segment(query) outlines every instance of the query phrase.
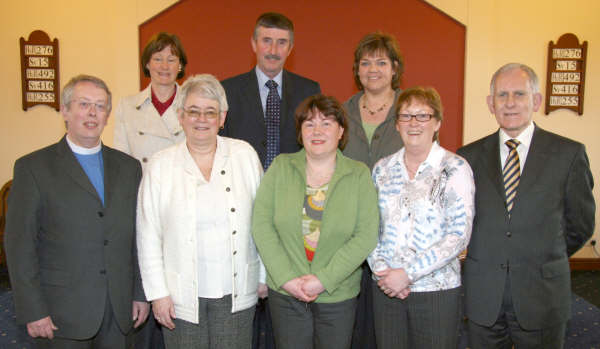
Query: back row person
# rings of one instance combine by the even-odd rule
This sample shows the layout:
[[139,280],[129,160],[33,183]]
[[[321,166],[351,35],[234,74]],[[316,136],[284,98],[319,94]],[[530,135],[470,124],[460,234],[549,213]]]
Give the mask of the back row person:
[[[397,99],[401,92],[399,86],[404,68],[403,59],[399,52],[396,40],[390,35],[378,32],[369,34],[362,38],[355,49],[353,68],[354,79],[357,86],[360,91],[344,103],[348,118],[348,141],[343,153],[350,158],[363,162],[372,170],[375,163],[382,158],[398,151],[404,145],[395,128],[395,111]],[[358,298],[355,326],[352,342],[352,349],[376,349],[375,343],[371,281],[371,271],[366,262],[364,262],[360,294]]]
[[[145,47],[141,59],[141,63],[145,76],[150,77],[151,81],[147,88],[135,95],[126,97],[121,100],[115,112],[114,147],[139,160],[144,171],[151,156],[159,151],[184,140],[185,136],[176,113],[176,100],[180,87],[175,80],[184,77],[187,58],[184,49],[178,37],[167,33],[161,32],[151,38]],[[151,311],[148,320],[136,333],[134,339],[136,349],[157,349],[164,348],[162,332]]]

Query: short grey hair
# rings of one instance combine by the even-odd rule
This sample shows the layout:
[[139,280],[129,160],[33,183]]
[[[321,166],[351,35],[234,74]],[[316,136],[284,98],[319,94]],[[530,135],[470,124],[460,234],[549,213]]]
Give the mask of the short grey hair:
[[89,82],[93,84],[97,87],[102,89],[106,92],[107,96],[107,113],[110,114],[112,107],[112,95],[106,83],[101,79],[97,77],[89,75],[81,74],[72,78],[63,88],[61,95],[61,106],[68,110],[71,102],[74,89],[77,84],[85,82]]
[[490,85],[490,95],[494,97],[495,87],[495,83],[499,75],[503,73],[517,69],[525,72],[528,76],[530,85],[534,94],[540,93],[539,80],[537,75],[532,68],[524,64],[520,63],[509,63],[504,65],[497,70],[492,77]]
[[228,109],[228,105],[224,88],[222,86],[218,80],[212,74],[199,74],[190,77],[183,83],[181,90],[178,94],[177,109],[183,109],[185,102],[190,94],[194,93],[199,95],[204,98],[215,100],[219,103],[219,112],[226,112]]

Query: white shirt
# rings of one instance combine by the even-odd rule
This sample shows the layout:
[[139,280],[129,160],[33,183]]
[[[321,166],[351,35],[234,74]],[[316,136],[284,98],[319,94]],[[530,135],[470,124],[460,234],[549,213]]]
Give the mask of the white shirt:
[[230,274],[232,269],[230,227],[228,216],[228,210],[225,199],[222,194],[222,189],[226,186],[219,172],[223,165],[224,160],[223,149],[218,147],[215,156],[210,181],[206,181],[199,169],[196,174],[197,181],[196,192],[196,198],[211,198],[204,200],[196,200],[196,222],[197,248],[198,297],[217,299],[232,293],[232,279]]
[[517,147],[517,152],[519,156],[520,168],[521,174],[524,168],[527,157],[528,152],[531,142],[533,136],[533,132],[535,128],[532,121],[516,138],[511,137],[502,129],[499,130],[500,153],[501,167],[503,169],[507,158],[509,153],[509,147],[504,143],[511,139],[517,139],[520,143]]
[[283,69],[272,79],[270,78],[256,66],[255,71],[256,71],[259,90],[263,111],[263,113],[266,113],[266,102],[269,91],[269,89],[265,84],[270,80],[274,80],[277,84],[277,91],[279,95],[280,99],[282,99],[282,75]]

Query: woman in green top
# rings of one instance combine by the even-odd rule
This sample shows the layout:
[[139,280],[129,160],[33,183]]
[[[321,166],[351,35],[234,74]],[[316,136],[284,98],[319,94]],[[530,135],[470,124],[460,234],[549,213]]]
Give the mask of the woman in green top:
[[296,111],[296,131],[299,143],[305,147],[300,152],[280,155],[274,161],[263,178],[254,203],[252,234],[268,273],[269,299],[276,346],[283,349],[294,348],[349,348],[356,306],[356,297],[360,288],[361,271],[360,266],[377,242],[379,217],[376,193],[367,167],[363,164],[345,157],[340,150],[346,142],[347,121],[344,109],[334,98],[316,94],[305,100]]

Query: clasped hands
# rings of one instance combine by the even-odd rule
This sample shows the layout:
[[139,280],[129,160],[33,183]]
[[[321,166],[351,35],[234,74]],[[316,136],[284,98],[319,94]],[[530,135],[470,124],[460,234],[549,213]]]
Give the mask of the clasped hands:
[[391,269],[393,268],[389,268],[373,273],[379,277],[377,284],[382,291],[389,297],[392,298],[396,297],[397,298],[404,299],[409,296],[410,291],[410,287],[411,282],[406,272],[403,268]]
[[300,277],[297,277],[286,282],[282,287],[283,289],[295,298],[303,302],[309,303],[315,300],[325,289],[321,282],[315,275],[311,274],[307,274]]

